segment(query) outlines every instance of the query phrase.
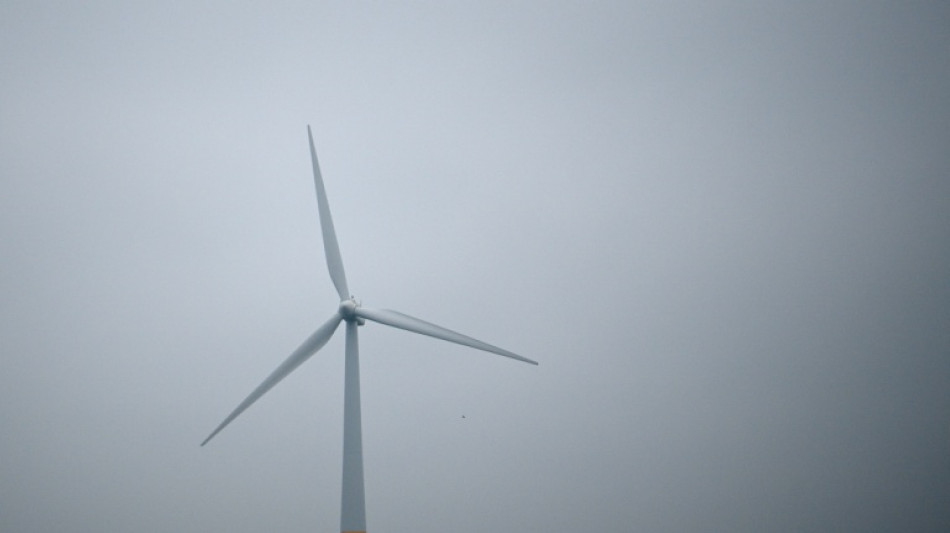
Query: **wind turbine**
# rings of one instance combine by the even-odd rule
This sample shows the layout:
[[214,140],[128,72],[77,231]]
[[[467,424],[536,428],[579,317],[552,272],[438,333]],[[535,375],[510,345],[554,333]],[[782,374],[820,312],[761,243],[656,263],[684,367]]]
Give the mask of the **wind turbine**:
[[535,361],[478,340],[396,311],[366,308],[349,291],[339,248],[319,167],[311,131],[308,124],[308,136],[323,242],[330,276],[341,300],[336,312],[308,338],[229,414],[200,445],[203,446],[257,400],[326,344],[342,321],[346,323],[344,403],[344,433],[341,513],[341,532],[346,533],[366,533],[362,451],[358,341],[357,328],[367,320],[471,347],[535,365]]

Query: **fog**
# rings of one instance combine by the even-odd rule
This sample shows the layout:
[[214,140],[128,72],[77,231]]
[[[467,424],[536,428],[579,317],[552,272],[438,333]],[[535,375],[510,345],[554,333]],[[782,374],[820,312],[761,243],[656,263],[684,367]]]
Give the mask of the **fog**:
[[950,105],[950,8],[940,3],[827,2],[751,3],[507,2],[378,4],[374,3],[3,3],[0,10],[0,531],[333,531],[339,528],[343,389],[343,332],[202,449],[199,442],[336,308],[339,299],[326,271],[305,129],[311,124],[350,287],[368,307],[398,309],[540,361],[538,367],[371,323],[360,329],[367,524],[370,531],[934,531],[950,529]]

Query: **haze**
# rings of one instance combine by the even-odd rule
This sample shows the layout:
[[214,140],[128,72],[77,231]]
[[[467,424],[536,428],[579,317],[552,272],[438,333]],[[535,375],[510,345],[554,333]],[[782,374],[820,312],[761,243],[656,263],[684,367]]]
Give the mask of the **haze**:
[[324,261],[305,130],[311,123],[351,289],[370,307],[394,307],[540,361],[538,367],[369,323],[360,331],[367,523],[370,531],[934,531],[950,529],[950,105],[950,8],[941,3],[825,2],[753,3],[359,3],[4,3],[0,7],[0,527],[1,531],[336,531],[339,524],[342,429],[343,344],[337,338],[202,449],[197,445],[229,411],[335,309],[338,301]]

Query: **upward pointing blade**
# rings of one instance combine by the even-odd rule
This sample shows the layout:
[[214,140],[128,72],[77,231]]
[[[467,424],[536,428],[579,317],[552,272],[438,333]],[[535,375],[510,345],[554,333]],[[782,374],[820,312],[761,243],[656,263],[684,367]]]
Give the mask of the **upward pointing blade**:
[[335,232],[315,149],[310,127],[308,124],[308,135],[318,206],[324,246],[330,276],[341,299],[344,300],[350,297],[341,256]]
[[339,314],[335,314],[319,328],[275,370],[236,408],[228,416],[201,444],[202,447],[252,404],[326,344],[337,328],[342,318]]
[[391,310],[378,310],[361,307],[355,307],[355,314],[360,317],[383,324],[459,344],[490,352],[538,366],[536,361],[523,357],[503,349],[425,321]]

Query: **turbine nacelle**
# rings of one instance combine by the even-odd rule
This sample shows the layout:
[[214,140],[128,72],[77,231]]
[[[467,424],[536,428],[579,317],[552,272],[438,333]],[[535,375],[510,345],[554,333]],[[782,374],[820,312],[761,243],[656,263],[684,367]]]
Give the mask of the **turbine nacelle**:
[[363,326],[366,320],[356,314],[356,310],[360,307],[361,304],[359,299],[352,296],[348,299],[341,301],[339,305],[338,312],[343,319],[348,322],[356,321],[357,325]]

